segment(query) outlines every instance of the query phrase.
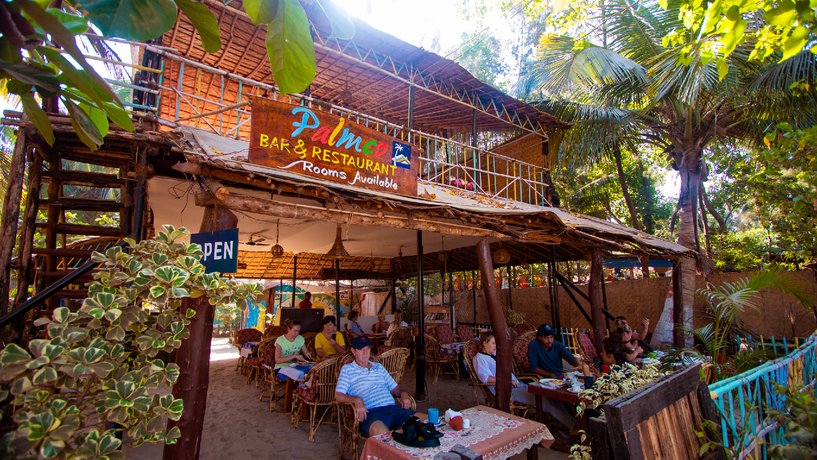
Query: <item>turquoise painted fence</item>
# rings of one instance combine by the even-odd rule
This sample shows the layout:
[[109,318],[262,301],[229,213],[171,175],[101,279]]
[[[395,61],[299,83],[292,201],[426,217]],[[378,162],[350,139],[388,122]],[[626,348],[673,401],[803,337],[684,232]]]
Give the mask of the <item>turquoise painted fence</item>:
[[[789,353],[744,373],[709,385],[710,394],[720,415],[720,431],[724,445],[734,452],[740,452],[740,458],[767,459],[767,444],[782,444],[786,442],[783,436],[783,431],[768,414],[768,410],[781,410],[785,408],[786,399],[774,392],[774,383],[786,386],[799,387],[813,390],[817,371],[817,334],[813,334]],[[764,439],[764,443],[758,443],[757,439]]]

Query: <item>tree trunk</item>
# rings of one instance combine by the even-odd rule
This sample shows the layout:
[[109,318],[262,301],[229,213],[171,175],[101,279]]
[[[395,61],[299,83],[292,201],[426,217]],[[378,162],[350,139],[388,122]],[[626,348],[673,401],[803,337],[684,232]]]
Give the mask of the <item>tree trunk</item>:
[[2,212],[2,227],[0,227],[0,313],[4,314],[10,312],[9,299],[9,290],[12,252],[16,242],[22,190],[25,173],[27,142],[24,130],[20,128],[10,163],[8,184]]
[[600,248],[592,248],[590,275],[588,289],[593,330],[593,338],[594,344],[597,350],[601,350],[602,344],[605,334],[605,319],[603,312],[602,283],[604,283],[603,274],[603,256]]
[[[630,220],[631,226],[637,230],[641,231],[642,227],[638,217],[638,214],[630,194],[623,168],[621,153],[621,149],[617,144],[613,148],[613,150],[619,182],[621,187],[623,197],[630,215]],[[649,258],[645,256],[639,258],[641,265],[643,276],[648,279],[649,275]]]
[[[189,308],[197,311],[189,326],[190,336],[176,352],[175,362],[179,365],[181,373],[173,388],[173,396],[184,400],[184,410],[180,419],[176,422],[169,421],[167,429],[178,426],[181,431],[181,436],[176,444],[165,445],[163,452],[163,460],[199,459],[201,438],[206,406],[209,381],[209,365],[214,313],[215,307],[211,305],[205,296],[194,299],[187,298],[182,301],[182,310]],[[225,208],[210,206],[205,208],[200,232],[224,230],[237,227],[237,217]]]
[[[681,188],[679,198],[679,209],[678,244],[698,252],[697,231],[697,194],[701,179],[698,159],[701,156],[692,154],[685,156],[696,160],[681,165],[679,169],[681,181]],[[675,324],[675,346],[692,346],[692,338],[688,331],[692,329],[692,311],[694,299],[696,268],[696,260],[691,257],[683,257],[678,263],[680,291],[674,294],[680,296],[679,306],[682,311],[683,322]]]
[[512,344],[502,306],[499,301],[498,294],[493,275],[494,271],[490,250],[490,246],[486,238],[482,238],[477,244],[476,250],[479,262],[483,288],[485,293],[487,306],[497,345],[496,372],[496,392],[497,408],[506,412],[510,412],[512,361]]

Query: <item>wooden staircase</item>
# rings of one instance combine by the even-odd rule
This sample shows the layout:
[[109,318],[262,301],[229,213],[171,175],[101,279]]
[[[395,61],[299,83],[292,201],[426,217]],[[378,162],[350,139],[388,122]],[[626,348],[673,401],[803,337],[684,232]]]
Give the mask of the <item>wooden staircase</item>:
[[[36,293],[83,265],[95,250],[103,252],[130,233],[133,217],[136,159],[129,149],[106,150],[105,146],[94,153],[71,142],[61,143],[59,137],[55,146],[42,161],[40,198],[36,207],[38,217],[34,226],[37,232],[33,249],[33,279],[29,280]],[[93,273],[88,273],[55,294],[46,301],[44,314],[61,305],[76,306],[87,294],[86,283],[93,279]]]

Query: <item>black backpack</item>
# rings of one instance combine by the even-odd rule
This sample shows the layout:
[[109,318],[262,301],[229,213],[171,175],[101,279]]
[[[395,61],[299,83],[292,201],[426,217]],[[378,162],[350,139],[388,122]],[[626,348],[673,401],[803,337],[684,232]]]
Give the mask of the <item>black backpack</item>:
[[401,428],[402,432],[396,430],[391,434],[394,440],[402,444],[412,447],[438,447],[440,443],[439,439],[444,435],[436,430],[435,426],[430,423],[421,423],[416,416],[411,416],[406,421]]

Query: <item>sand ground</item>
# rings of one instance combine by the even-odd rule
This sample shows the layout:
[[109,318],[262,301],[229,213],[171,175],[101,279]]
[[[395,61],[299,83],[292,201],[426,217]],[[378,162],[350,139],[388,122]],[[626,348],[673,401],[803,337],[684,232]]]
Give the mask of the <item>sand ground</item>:
[[[289,427],[289,415],[281,412],[282,402],[277,412],[268,412],[268,402],[258,402],[259,390],[252,384],[245,384],[245,377],[236,373],[235,368],[238,357],[237,349],[229,344],[226,338],[214,338],[212,345],[209,387],[200,458],[204,460],[325,459],[338,459],[338,440],[337,427],[332,424],[324,424],[318,429],[315,442],[310,442],[307,437],[308,423],[301,423],[295,431]],[[432,377],[427,382],[427,401],[418,401],[418,410],[424,412],[429,407],[439,407],[441,414],[448,407],[459,410],[482,403],[481,396],[477,399],[468,383],[466,375],[457,380],[452,376],[443,374],[436,382]],[[156,460],[162,457],[162,445],[144,445],[134,449],[125,448],[126,457],[135,460]],[[410,367],[404,375],[401,387],[410,393],[415,394],[415,369]],[[567,459],[567,454],[539,447],[539,458],[544,460]],[[514,458],[526,458],[523,454]]]

